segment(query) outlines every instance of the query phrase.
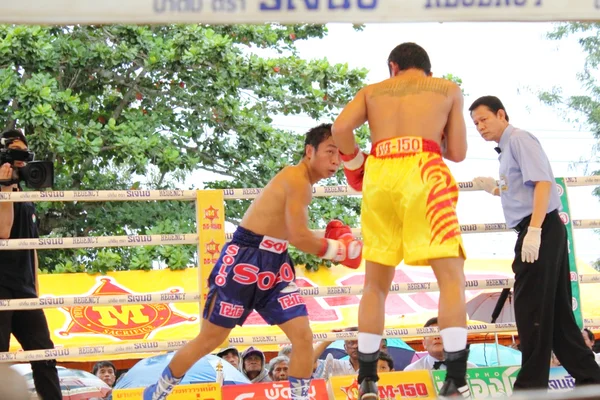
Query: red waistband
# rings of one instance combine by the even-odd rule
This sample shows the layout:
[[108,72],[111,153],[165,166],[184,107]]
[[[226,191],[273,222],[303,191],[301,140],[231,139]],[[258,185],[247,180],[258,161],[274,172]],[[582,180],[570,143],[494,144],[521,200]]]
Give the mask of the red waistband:
[[372,146],[371,155],[378,158],[394,158],[403,157],[425,152],[435,153],[441,155],[441,149],[439,144],[432,140],[419,137],[405,136],[400,137],[396,137],[379,141]]

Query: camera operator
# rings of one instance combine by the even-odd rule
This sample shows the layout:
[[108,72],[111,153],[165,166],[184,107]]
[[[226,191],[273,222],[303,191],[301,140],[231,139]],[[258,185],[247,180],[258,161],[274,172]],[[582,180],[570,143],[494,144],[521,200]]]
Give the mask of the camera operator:
[[[51,339],[47,321],[42,309],[20,310],[0,311],[0,352],[9,351],[11,332],[25,350],[53,349],[54,345]],[[0,250],[0,299],[38,298],[37,281],[37,254],[35,250]],[[35,205],[29,202],[0,202],[0,239],[39,238]],[[62,397],[56,365],[56,360],[31,361],[35,387],[39,397],[44,400],[60,400]],[[0,139],[12,139],[8,145],[9,149],[28,151],[27,140],[19,129],[2,132]],[[13,168],[23,168],[26,163],[22,161],[0,164],[0,181],[13,180]],[[1,184],[0,188],[3,193],[22,190],[17,183],[9,185]]]

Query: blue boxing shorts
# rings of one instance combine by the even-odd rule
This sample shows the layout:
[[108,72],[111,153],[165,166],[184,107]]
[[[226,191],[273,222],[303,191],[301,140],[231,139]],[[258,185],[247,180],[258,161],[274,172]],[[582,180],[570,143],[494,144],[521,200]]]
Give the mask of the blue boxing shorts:
[[[203,313],[203,317],[219,327],[233,328],[237,325],[242,325],[252,311],[256,310],[269,325],[279,325],[297,317],[308,315],[304,301],[295,282],[295,269],[287,251],[288,241],[256,234],[242,227],[237,227],[232,239],[223,249],[208,279],[209,291]],[[209,314],[210,306],[214,300],[213,310]]]

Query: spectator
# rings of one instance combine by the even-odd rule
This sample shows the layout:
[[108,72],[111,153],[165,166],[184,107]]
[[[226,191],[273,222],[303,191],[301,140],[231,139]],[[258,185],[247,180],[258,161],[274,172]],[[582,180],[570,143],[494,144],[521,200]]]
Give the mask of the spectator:
[[112,388],[114,386],[116,379],[116,369],[113,363],[109,361],[101,361],[96,363],[93,367],[92,372],[95,375],[103,381]]
[[[595,337],[593,333],[590,329],[586,328],[582,329],[582,334],[586,345],[593,351],[593,349],[595,342]],[[594,353],[595,359],[598,364],[600,364],[600,354],[596,353]]]
[[[423,338],[423,347],[427,350],[428,354],[424,357],[407,366],[403,371],[424,370],[445,370],[446,366],[444,360],[444,355],[443,342],[441,336],[428,336]],[[436,326],[438,325],[438,321],[437,317],[433,317],[425,323],[424,327]],[[470,362],[467,362],[467,368],[474,368],[478,366]]]
[[394,371],[394,363],[392,358],[386,353],[380,352],[378,358],[377,372],[390,372]]
[[285,356],[289,358],[292,351],[292,346],[290,345],[286,345],[281,348],[278,354],[278,356]]
[[[25,350],[36,350],[53,349],[54,345],[51,339],[47,321],[43,309],[33,310],[13,310],[0,312],[0,352],[9,352],[11,333]],[[38,298],[37,263],[37,252],[33,250],[2,250],[0,254],[0,299]],[[0,239],[31,239],[39,237],[35,204],[29,202],[2,202],[0,206]],[[55,360],[31,361],[34,385],[39,397],[45,400],[61,400],[62,396]],[[5,184],[0,184],[0,190],[4,194],[22,190],[19,184],[6,184],[12,180],[14,169],[23,167],[27,163],[15,160],[13,165],[6,163],[0,166],[0,181],[5,181]],[[27,139],[19,129],[2,132],[1,137],[3,142],[0,146],[13,150],[28,151]]]
[[[332,376],[349,375],[355,375],[358,371],[359,366],[358,361],[358,344],[357,340],[344,340],[344,349],[348,355],[348,359],[341,360],[337,359],[332,359]],[[315,362],[319,362],[319,358],[330,344],[334,342],[330,341],[324,341],[317,344],[314,348],[314,354]],[[381,339],[380,350],[382,352],[387,353],[387,339]],[[334,332],[351,331],[357,331],[358,327],[352,327],[342,330],[334,330]]]
[[228,362],[237,369],[239,369],[239,363],[240,359],[239,352],[235,347],[231,346],[222,350],[216,354],[219,357],[223,359]]
[[280,381],[288,381],[289,358],[286,356],[277,356],[270,361],[269,366],[268,373],[269,377],[273,382]]
[[239,368],[242,373],[253,383],[266,382],[270,382],[268,371],[265,367],[266,362],[265,357],[263,352],[251,346],[244,351],[241,356],[241,360]]

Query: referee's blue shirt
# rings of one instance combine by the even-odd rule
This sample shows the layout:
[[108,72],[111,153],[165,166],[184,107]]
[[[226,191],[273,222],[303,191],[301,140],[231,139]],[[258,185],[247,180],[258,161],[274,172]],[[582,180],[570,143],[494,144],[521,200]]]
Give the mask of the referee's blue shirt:
[[528,132],[508,125],[501,137],[499,144],[501,151],[499,156],[500,166],[500,189],[501,201],[508,228],[514,228],[526,217],[533,213],[533,198],[535,182],[542,181],[548,181],[552,183],[547,213],[561,208],[561,203],[550,163],[537,138]]

